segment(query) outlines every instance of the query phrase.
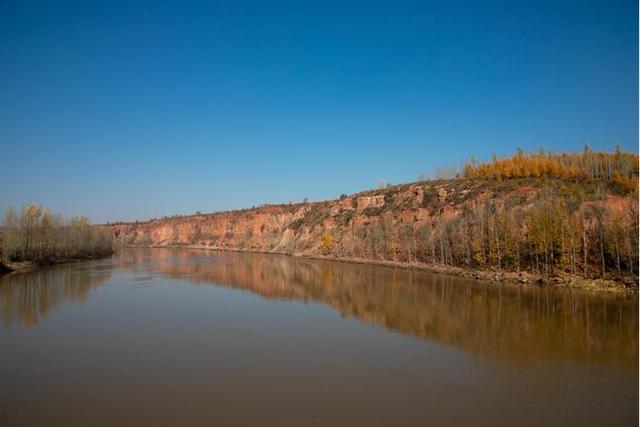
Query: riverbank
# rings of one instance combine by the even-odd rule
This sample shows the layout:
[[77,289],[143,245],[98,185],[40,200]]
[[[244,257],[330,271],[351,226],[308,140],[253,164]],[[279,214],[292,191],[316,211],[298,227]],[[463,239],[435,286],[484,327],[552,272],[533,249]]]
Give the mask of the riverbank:
[[[530,272],[492,271],[473,269],[466,269],[458,267],[432,264],[402,262],[396,261],[331,256],[302,253],[292,253],[280,251],[255,250],[197,245],[172,245],[168,246],[152,245],[145,246],[135,245],[128,245],[125,247],[173,248],[268,254],[289,256],[314,260],[334,261],[347,263],[382,266],[400,269],[450,275],[496,283],[505,283],[529,286],[550,286],[616,292],[638,292],[638,284],[633,282],[625,282],[611,279],[589,278],[563,273],[548,277]],[[38,261],[25,261],[4,263],[0,262],[0,276],[6,274],[29,271],[53,265],[87,261],[98,259],[113,255],[115,251],[82,257],[50,259]]]
[[[365,258],[365,262],[379,263],[379,259],[392,261],[383,264],[449,272],[497,281],[534,282],[597,288],[638,288],[637,198],[605,182],[576,182],[565,179],[530,178],[499,181],[480,179],[459,179],[418,182],[342,196],[335,200],[254,207],[250,209],[109,224],[117,246],[244,248],[271,253],[290,253],[350,261],[355,257]],[[524,271],[530,274],[506,273]]]
[[350,258],[338,258],[315,255],[300,255],[309,259],[322,259],[342,262],[384,266],[411,270],[424,271],[439,274],[444,274],[497,283],[507,283],[525,285],[565,287],[611,291],[629,291],[633,292],[638,290],[637,283],[627,287],[623,282],[605,279],[591,279],[566,274],[547,277],[527,272],[493,271],[488,271],[473,269],[465,269],[457,267],[440,265],[432,265],[417,263],[410,263]]
[[31,261],[5,262],[0,261],[0,276],[12,273],[31,271],[37,269],[54,265],[95,260],[111,256],[116,252],[112,250],[91,255],[87,255],[82,257],[62,258],[57,258]]
[[493,271],[474,269],[466,269],[458,267],[433,264],[413,263],[395,261],[331,256],[303,253],[292,253],[281,251],[258,250],[218,247],[198,245],[148,245],[144,246],[136,245],[126,245],[125,247],[174,248],[236,252],[282,255],[307,259],[332,261],[370,265],[375,265],[407,270],[429,272],[479,280],[496,283],[505,283],[529,286],[550,286],[616,292],[638,292],[638,286],[637,282],[625,282],[611,279],[589,278],[563,273],[547,277],[529,272]]

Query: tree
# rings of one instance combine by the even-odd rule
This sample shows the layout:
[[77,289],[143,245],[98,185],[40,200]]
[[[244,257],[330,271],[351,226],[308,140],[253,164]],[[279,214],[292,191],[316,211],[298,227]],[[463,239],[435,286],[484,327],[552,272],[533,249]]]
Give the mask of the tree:
[[321,243],[322,251],[324,255],[328,255],[332,253],[333,249],[333,239],[331,235],[329,234],[325,234],[322,236]]
[[112,233],[108,227],[91,225],[88,219],[84,217],[73,218],[69,223],[65,223],[60,215],[52,214],[50,210],[31,204],[22,209],[19,216],[13,208],[7,209],[2,223],[1,238],[2,258],[6,261],[18,261],[25,260],[43,262],[63,258],[71,258],[91,256],[112,252]]

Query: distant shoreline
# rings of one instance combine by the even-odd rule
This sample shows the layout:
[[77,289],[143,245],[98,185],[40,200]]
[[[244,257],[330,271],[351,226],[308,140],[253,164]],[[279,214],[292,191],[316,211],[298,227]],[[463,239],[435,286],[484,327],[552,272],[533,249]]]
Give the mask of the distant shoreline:
[[78,257],[54,259],[39,261],[28,261],[10,262],[4,263],[0,261],[0,276],[15,273],[27,272],[56,265],[81,262],[95,260],[105,258],[111,256],[115,253],[115,250],[94,255],[89,255],[82,257]]

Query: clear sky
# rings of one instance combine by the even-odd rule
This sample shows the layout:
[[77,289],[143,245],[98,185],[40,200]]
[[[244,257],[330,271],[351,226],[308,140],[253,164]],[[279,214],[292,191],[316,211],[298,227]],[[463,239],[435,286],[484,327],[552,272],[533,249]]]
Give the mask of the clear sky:
[[298,1],[106,2],[0,0],[0,209],[35,201],[67,216],[84,214],[96,221],[142,219],[166,215],[233,209],[273,202],[325,199],[373,187],[380,178],[393,183],[413,181],[419,173],[457,163],[472,156],[483,159],[513,153],[518,146],[529,150],[540,147],[557,151],[581,150],[587,141],[594,149],[613,150],[617,143],[627,150],[638,151],[638,7],[636,1],[415,1]]

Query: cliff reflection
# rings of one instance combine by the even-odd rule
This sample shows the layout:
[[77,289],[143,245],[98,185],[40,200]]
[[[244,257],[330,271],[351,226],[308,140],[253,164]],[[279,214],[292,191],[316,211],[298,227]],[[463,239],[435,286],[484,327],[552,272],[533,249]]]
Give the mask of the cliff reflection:
[[153,250],[138,249],[121,252],[116,263],[123,268],[142,268],[174,278],[247,290],[268,298],[286,299],[321,302],[332,306],[344,316],[351,316],[399,332],[465,349],[481,356],[512,360],[558,359],[588,362],[618,361],[636,366],[638,358],[638,313],[636,296],[604,293],[589,293],[575,290],[487,284],[453,277],[364,265],[309,260],[281,256],[235,253],[210,253],[185,250]]
[[9,328],[14,323],[29,328],[46,319],[49,312],[61,304],[70,302],[77,303],[84,302],[92,290],[107,280],[111,274],[111,269],[88,269],[86,264],[66,264],[42,269],[30,272],[9,275],[0,278],[0,313],[5,328]]

